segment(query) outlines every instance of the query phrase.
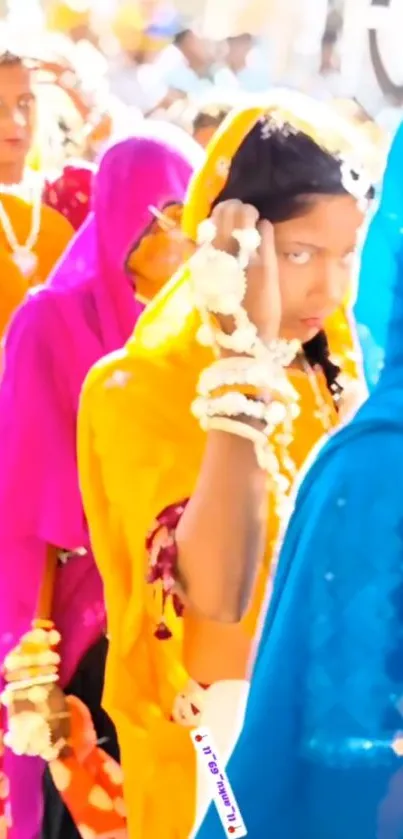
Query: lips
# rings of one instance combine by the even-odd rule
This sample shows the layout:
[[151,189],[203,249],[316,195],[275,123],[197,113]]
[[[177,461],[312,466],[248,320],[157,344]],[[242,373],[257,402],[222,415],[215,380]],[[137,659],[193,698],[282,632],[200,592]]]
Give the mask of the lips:
[[302,318],[301,321],[303,324],[309,328],[319,328],[323,325],[325,318],[320,316],[311,316],[313,317]]

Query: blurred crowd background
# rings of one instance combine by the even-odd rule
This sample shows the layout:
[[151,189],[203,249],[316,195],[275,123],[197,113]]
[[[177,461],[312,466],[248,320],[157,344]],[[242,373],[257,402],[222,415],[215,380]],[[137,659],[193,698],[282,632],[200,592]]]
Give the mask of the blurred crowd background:
[[108,137],[126,134],[141,118],[161,118],[181,124],[204,145],[232,105],[241,102],[242,96],[267,90],[274,85],[297,87],[323,100],[330,100],[373,133],[393,134],[403,115],[403,60],[400,41],[403,28],[403,0],[297,0],[247,0],[66,0],[0,0],[3,51],[20,52],[33,61],[42,112],[43,143],[47,145],[49,159],[57,166],[61,156],[94,157]]

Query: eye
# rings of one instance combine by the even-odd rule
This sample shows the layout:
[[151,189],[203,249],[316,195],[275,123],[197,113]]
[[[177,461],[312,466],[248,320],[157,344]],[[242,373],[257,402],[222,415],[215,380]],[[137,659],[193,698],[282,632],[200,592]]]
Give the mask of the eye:
[[312,254],[308,251],[300,251],[298,252],[291,252],[286,254],[287,260],[297,265],[305,265],[311,260]]
[[356,249],[353,249],[347,253],[342,259],[342,263],[343,267],[348,268],[348,269],[352,267],[354,263],[354,261],[356,257]]
[[32,106],[33,102],[33,98],[30,96],[24,96],[19,99],[18,103],[18,107],[22,110],[29,111]]

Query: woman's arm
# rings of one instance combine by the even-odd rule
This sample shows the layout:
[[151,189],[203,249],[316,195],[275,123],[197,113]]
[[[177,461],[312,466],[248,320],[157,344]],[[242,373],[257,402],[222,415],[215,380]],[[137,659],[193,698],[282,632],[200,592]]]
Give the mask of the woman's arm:
[[[257,567],[263,554],[266,531],[267,499],[267,473],[258,465],[252,441],[220,431],[210,431],[207,436],[207,445],[196,489],[183,514],[176,533],[178,553],[178,580],[189,605],[209,619],[225,622],[238,622],[247,608]],[[256,258],[251,260],[247,273],[247,290],[244,305],[250,320],[257,326],[259,335],[268,341],[278,336],[280,313],[277,268],[271,225],[258,225],[262,243]],[[256,228],[259,213],[253,208],[232,200],[216,206],[212,216],[217,232],[215,247],[233,254],[235,241],[232,234],[235,230]],[[234,323],[222,318],[220,327],[226,332],[232,332]],[[239,417],[244,423],[248,419]]]
[[178,552],[179,579],[187,601],[207,618],[227,622],[235,622],[240,620],[248,604],[257,564],[262,555],[266,531],[267,489],[267,475],[258,466],[253,446],[250,441],[220,432],[211,432],[208,436],[206,450],[196,490],[189,502],[178,526],[176,536]]
[[[90,374],[82,392],[78,426],[78,454],[81,487],[95,555],[104,581],[111,632],[121,633],[123,604],[137,618],[146,570],[142,563],[145,548],[148,554],[150,583],[159,582],[153,602],[157,620],[161,620],[160,600],[162,608],[176,578],[178,592],[190,610],[209,620],[238,623],[246,607],[256,569],[262,557],[267,503],[267,473],[258,466],[253,442],[215,430],[208,431],[203,452],[203,434],[194,432],[181,459],[181,434],[174,429],[180,412],[190,412],[193,393],[174,397],[176,380],[173,367],[167,380],[166,366],[151,362],[152,387],[144,386],[150,361],[135,357],[135,347],[118,360],[100,364]],[[263,243],[257,262],[248,269],[248,289],[245,301],[249,316],[263,337],[268,340],[278,334],[279,311],[277,273],[271,226],[260,228]],[[255,209],[236,202],[225,202],[225,218],[214,217],[223,245],[231,249],[232,231],[237,228],[253,229],[258,218]],[[186,509],[181,511],[174,525],[158,520],[153,539],[145,538],[149,529],[154,530],[153,519],[159,519],[171,505],[180,505],[190,497]],[[119,540],[120,574],[110,558],[118,549],[107,544],[113,530]],[[121,533],[116,525],[116,510],[120,511]],[[169,403],[164,411],[164,394],[169,394]],[[127,607],[127,594],[134,591],[132,598]],[[190,418],[182,424],[193,428]],[[247,418],[237,417],[246,426]],[[133,405],[136,425],[133,429]]]

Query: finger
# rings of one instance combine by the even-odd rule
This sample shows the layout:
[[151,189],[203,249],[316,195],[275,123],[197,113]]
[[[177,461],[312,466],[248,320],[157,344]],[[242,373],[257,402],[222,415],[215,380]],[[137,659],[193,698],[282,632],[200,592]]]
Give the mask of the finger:
[[214,246],[225,250],[233,254],[237,254],[239,250],[239,245],[233,236],[234,230],[241,229],[255,228],[259,218],[258,211],[251,205],[246,205],[238,201],[230,201],[217,206],[217,213],[211,217],[217,227],[217,235]]
[[[258,210],[251,205],[242,205],[242,211],[237,216],[235,225],[232,234],[232,240],[235,241],[236,254],[239,254],[240,246],[238,239],[234,235],[235,231],[248,230],[256,230],[259,218]],[[248,263],[254,262],[256,257],[255,253],[249,251],[248,259]]]
[[233,238],[234,230],[243,229],[255,228],[259,220],[259,215],[257,209],[251,205],[236,202],[231,209],[232,211],[228,219],[225,217],[225,233],[229,238]]
[[241,204],[241,208],[238,212],[236,220],[235,229],[247,229],[251,228],[253,229],[257,227],[259,220],[259,214],[257,210],[253,205],[247,204]]
[[275,248],[274,229],[273,225],[268,220],[260,220],[257,226],[261,239],[260,245],[257,254],[257,258],[261,264],[269,270],[272,269],[277,271],[277,257]]
[[216,236],[213,244],[215,248],[225,250],[231,252],[236,253],[236,244],[232,239],[232,232],[236,225],[236,221],[237,217],[240,212],[242,205],[240,201],[235,200],[222,203],[217,205],[214,210],[211,219],[216,227]]

